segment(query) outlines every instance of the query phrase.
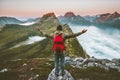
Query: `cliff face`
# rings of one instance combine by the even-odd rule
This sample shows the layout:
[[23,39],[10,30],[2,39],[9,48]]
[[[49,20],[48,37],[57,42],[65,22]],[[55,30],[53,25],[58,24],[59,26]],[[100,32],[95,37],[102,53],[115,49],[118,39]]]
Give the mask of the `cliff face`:
[[[80,45],[77,39],[78,38],[72,38],[67,40],[66,39],[66,44],[67,48],[66,52],[68,56],[75,57],[79,57],[77,56],[82,57],[84,58],[89,57],[85,51],[83,49],[81,45],[81,43]],[[65,24],[64,26],[63,24],[64,33],[65,31],[66,35],[74,34],[73,33],[71,29],[70,29],[69,25]]]

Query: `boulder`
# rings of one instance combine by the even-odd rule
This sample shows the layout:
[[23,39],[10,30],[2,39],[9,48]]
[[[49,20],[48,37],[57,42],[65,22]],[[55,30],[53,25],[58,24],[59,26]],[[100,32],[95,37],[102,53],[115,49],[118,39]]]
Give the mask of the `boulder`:
[[62,71],[60,71],[58,76],[55,75],[55,69],[53,69],[49,75],[47,80],[74,80],[70,73],[66,70],[65,69],[65,73],[62,77],[61,72]]

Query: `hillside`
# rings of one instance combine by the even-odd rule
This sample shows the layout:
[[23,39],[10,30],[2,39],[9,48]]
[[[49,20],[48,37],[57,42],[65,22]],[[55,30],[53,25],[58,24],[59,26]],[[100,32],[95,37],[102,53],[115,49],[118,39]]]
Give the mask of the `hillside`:
[[[50,34],[52,33],[53,34],[56,29],[56,26],[60,23],[56,17],[53,12],[53,14],[51,14],[55,16],[50,17],[52,16],[51,15],[43,16],[40,22],[30,26],[25,26],[14,24],[9,24],[4,27],[0,33],[0,38],[1,36],[0,43],[0,60],[5,60],[3,59],[8,60],[18,59],[21,58],[19,59],[34,58],[51,58],[53,57],[52,48],[52,40],[48,39],[47,38],[43,40],[32,44],[19,46],[20,47],[13,47],[15,46],[22,42],[26,41],[27,39],[28,41],[28,37],[33,36],[39,36],[40,34],[35,29],[36,26],[39,26],[41,30],[42,31],[47,33]],[[67,55],[72,57],[76,57],[79,56],[86,58],[84,57],[88,57],[87,55],[80,44],[79,44],[77,39],[75,38],[71,39],[70,39],[66,41],[67,51]],[[64,31],[68,34],[72,34],[72,31],[66,23],[64,26],[63,24]]]
[[[19,25],[15,24],[8,24],[4,26],[0,32],[0,76],[0,80],[47,80],[48,76],[53,69],[54,67],[54,62],[52,48],[52,40],[46,38],[41,40],[41,41],[30,44],[18,46],[19,47],[13,47],[21,43],[23,43],[27,40],[32,36],[40,36],[39,31],[38,33],[35,29],[36,26],[39,26],[41,30],[42,31],[48,34],[53,34],[56,29],[57,25],[61,24],[64,27],[63,28],[65,33],[66,31],[66,35],[73,34],[73,33],[68,24],[62,24],[59,21],[55,15],[54,13],[50,13],[46,14],[41,18],[39,23],[36,23],[32,25],[28,26]],[[66,70],[73,76],[74,80],[119,80],[120,72],[120,59],[107,60],[105,59],[102,60],[94,58],[88,58],[84,59],[85,57],[89,57],[85,51],[83,49],[76,38],[73,38],[66,41],[67,50],[66,55],[67,55],[66,60]]]
[[23,22],[15,18],[11,17],[0,17],[0,26],[3,26],[7,24],[18,24],[23,23]]

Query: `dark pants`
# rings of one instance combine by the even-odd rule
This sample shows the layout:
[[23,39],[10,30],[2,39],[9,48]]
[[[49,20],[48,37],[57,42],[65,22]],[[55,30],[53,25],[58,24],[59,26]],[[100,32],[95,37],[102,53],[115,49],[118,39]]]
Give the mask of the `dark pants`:
[[60,67],[63,74],[65,67],[65,53],[60,53],[62,54],[56,53],[54,54],[55,64],[55,73],[58,74],[59,72],[59,61],[60,63]]

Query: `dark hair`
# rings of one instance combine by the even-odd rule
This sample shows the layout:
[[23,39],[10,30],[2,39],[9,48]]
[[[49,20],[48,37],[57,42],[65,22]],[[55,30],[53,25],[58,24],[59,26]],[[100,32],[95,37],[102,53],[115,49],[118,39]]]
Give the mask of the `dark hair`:
[[58,30],[62,31],[62,26],[60,25],[58,25],[56,30]]

